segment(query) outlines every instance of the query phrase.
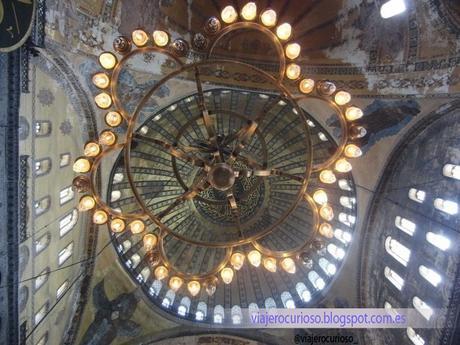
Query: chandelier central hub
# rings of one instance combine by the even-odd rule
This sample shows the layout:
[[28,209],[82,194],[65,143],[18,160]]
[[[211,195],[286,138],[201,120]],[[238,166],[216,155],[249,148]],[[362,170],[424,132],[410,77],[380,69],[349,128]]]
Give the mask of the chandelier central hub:
[[212,187],[218,190],[224,191],[232,188],[235,182],[235,173],[231,166],[226,163],[218,163],[213,165],[208,173],[208,180]]

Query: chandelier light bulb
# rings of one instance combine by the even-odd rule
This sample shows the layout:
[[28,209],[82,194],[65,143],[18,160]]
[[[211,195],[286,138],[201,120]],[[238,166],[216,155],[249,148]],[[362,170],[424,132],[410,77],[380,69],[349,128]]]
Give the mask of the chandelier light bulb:
[[89,142],[85,145],[84,150],[84,155],[88,157],[95,157],[100,154],[101,150],[100,145],[94,142]]
[[276,32],[277,35],[280,40],[288,40],[290,37],[292,33],[292,28],[290,24],[288,23],[284,23],[277,27]]
[[327,221],[331,221],[334,217],[334,215],[332,207],[328,204],[325,204],[320,208],[319,213],[321,217],[322,218]]
[[110,107],[112,104],[112,99],[110,95],[108,93],[102,92],[94,97],[95,102],[98,107],[102,109],[106,109]]
[[222,11],[221,13],[221,17],[224,22],[228,24],[232,23],[237,20],[238,15],[234,7],[232,6],[226,6]]
[[90,170],[91,166],[91,164],[89,160],[85,158],[78,158],[74,163],[73,167],[73,171],[77,173],[86,173]]
[[276,25],[277,17],[277,15],[275,11],[271,9],[268,9],[264,11],[261,16],[261,20],[264,25],[268,27],[272,27]]
[[156,279],[158,280],[162,280],[166,278],[169,274],[169,272],[167,268],[163,266],[159,266],[155,269],[154,274]]
[[340,105],[344,105],[350,102],[351,100],[351,94],[345,91],[338,91],[335,95],[334,99],[335,99],[336,104]]
[[108,219],[108,216],[106,212],[102,210],[96,210],[93,215],[93,223],[98,224],[96,225],[101,225],[106,223]]
[[146,32],[142,30],[138,29],[139,30],[134,30],[132,33],[132,40],[134,44],[138,47],[142,47],[146,45],[148,41],[149,38]]
[[291,43],[287,45],[285,49],[285,53],[288,58],[292,60],[296,59],[300,54],[301,50],[301,46],[297,43]]
[[362,151],[357,145],[353,144],[348,144],[345,148],[344,152],[347,157],[352,158],[356,158],[361,156],[362,155]]
[[319,228],[319,233],[323,236],[327,238],[332,238],[333,236],[333,231],[332,226],[328,223],[322,223]]
[[133,234],[138,234],[144,231],[145,227],[145,224],[140,220],[133,220],[129,225],[131,230]]
[[330,170],[323,170],[320,174],[320,178],[321,182],[328,184],[332,184],[336,182],[336,177],[334,173]]
[[291,258],[286,258],[281,261],[281,266],[287,273],[294,274],[296,273],[296,266],[294,260]]
[[299,89],[302,93],[307,94],[311,93],[313,90],[315,86],[315,84],[314,80],[310,79],[303,79],[299,84]]
[[214,295],[215,292],[217,287],[217,278],[215,277],[211,277],[204,283],[206,291],[206,293],[210,296]]
[[93,74],[92,80],[93,84],[98,88],[102,89],[106,89],[110,84],[110,80],[107,74],[102,72],[94,75]]
[[350,129],[352,139],[358,139],[363,137],[367,134],[367,130],[362,126],[352,126]]
[[114,68],[117,63],[117,59],[115,55],[109,52],[103,52],[99,57],[99,62],[101,66],[105,69],[110,70]]
[[289,79],[294,80],[298,79],[301,73],[301,69],[299,65],[292,63],[288,65],[286,69],[286,75]]
[[187,284],[187,288],[191,296],[194,297],[200,292],[201,287],[199,282],[197,281],[191,281]]
[[362,117],[363,116],[363,112],[360,108],[352,106],[352,107],[347,108],[346,113],[347,114],[345,114],[348,121],[353,121],[358,119]]
[[253,20],[256,18],[257,14],[257,5],[253,2],[249,2],[242,8],[241,15],[245,20]]
[[263,259],[263,264],[265,268],[266,269],[271,272],[274,273],[276,272],[277,268],[277,264],[276,259],[271,257],[268,257]]
[[313,197],[314,201],[320,205],[326,204],[328,202],[328,198],[327,194],[324,190],[320,189],[321,190],[317,190],[313,195]]
[[221,277],[223,281],[225,284],[229,284],[231,283],[233,279],[234,273],[232,269],[228,267],[222,269],[221,273]]
[[111,221],[110,226],[111,230],[115,233],[117,233],[122,232],[125,228],[125,221],[119,218],[116,218]]
[[91,196],[85,195],[87,196],[84,196],[80,199],[78,208],[81,212],[90,210],[91,209],[95,207],[96,203],[93,197]]
[[158,239],[156,235],[154,234],[146,234],[143,238],[143,245],[145,250],[148,251],[152,250],[157,244],[158,243]]
[[248,253],[248,259],[252,266],[253,265],[255,267],[259,267],[261,263],[261,254],[260,252],[256,250],[252,250],[252,251]]
[[183,283],[183,279],[179,278],[181,277],[174,276],[172,277],[171,277],[169,281],[169,285],[170,289],[176,292],[180,289]]
[[110,146],[115,144],[117,139],[115,134],[112,131],[108,130],[104,130],[106,131],[101,132],[99,139],[99,143],[103,145]]
[[153,32],[153,38],[156,45],[160,47],[163,47],[167,45],[169,41],[169,35],[165,31],[157,30]]
[[116,127],[120,125],[123,119],[120,113],[115,111],[111,111],[106,114],[105,119],[106,124],[111,127]]
[[352,170],[352,165],[344,158],[340,158],[342,159],[337,160],[335,164],[335,170],[341,173],[346,173]]
[[244,264],[245,258],[244,254],[240,253],[234,253],[231,257],[231,261],[230,259],[231,264],[235,270],[240,270]]

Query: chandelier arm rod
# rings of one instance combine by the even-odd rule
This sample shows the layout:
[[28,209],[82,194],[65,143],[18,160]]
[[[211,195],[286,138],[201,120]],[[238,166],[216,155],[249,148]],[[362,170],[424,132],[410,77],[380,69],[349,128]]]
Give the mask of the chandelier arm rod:
[[234,170],[236,178],[237,177],[242,176],[251,177],[249,176],[266,177],[275,176],[286,177],[299,182],[303,182],[304,178],[303,177],[287,173],[277,168],[274,168],[270,169],[261,170],[263,169],[238,170]]
[[232,189],[228,189],[226,193],[227,198],[229,202],[231,208],[231,212],[235,220],[237,226],[238,232],[240,238],[244,238],[243,237],[241,226],[240,215],[237,203],[234,195]]
[[180,147],[180,148],[166,142],[156,139],[144,136],[139,134],[135,134],[133,139],[138,139],[158,145],[166,149],[168,153],[172,156],[186,161],[192,163],[192,165],[208,170],[209,168],[208,163],[204,160],[194,155],[189,154],[185,152],[189,147]]

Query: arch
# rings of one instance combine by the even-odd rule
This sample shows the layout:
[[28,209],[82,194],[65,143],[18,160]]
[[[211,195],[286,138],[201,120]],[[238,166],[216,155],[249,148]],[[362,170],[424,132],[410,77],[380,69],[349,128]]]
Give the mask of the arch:
[[345,179],[340,179],[338,182],[339,188],[345,191],[352,191],[352,187],[350,185],[349,181]]
[[47,267],[42,271],[40,272],[38,276],[34,279],[34,291],[37,291],[44,285],[48,278],[49,277],[50,269],[51,268]]
[[342,212],[340,214],[339,212],[338,220],[345,225],[349,227],[351,227],[355,224],[356,220],[356,217],[352,215]]
[[143,268],[136,278],[137,278],[138,282],[141,283],[146,282],[148,279],[150,275],[150,270],[147,266]]
[[201,301],[200,301],[197,306],[195,315],[195,319],[199,321],[203,321],[206,318],[207,314],[207,305],[205,302]]
[[450,215],[454,215],[458,213],[458,203],[450,200],[446,200],[441,198],[436,198],[434,201],[434,207],[438,210]]
[[37,120],[36,122],[35,120],[34,133],[36,137],[48,137],[51,133],[52,129],[52,125],[50,121],[41,120]]
[[335,265],[327,260],[326,258],[322,257],[319,260],[319,265],[325,273],[329,276],[330,276],[334,275],[337,271],[337,269]]
[[436,287],[441,283],[442,279],[441,275],[432,269],[429,268],[424,265],[420,265],[418,270],[420,275],[427,281],[431,284]]
[[389,254],[404,266],[407,267],[407,265],[410,259],[411,251],[411,250],[405,246],[395,239],[394,239],[390,236],[388,236],[385,241],[385,248],[388,254]]
[[34,161],[34,171],[35,177],[38,177],[43,176],[49,173],[52,167],[52,163],[51,159],[49,157],[37,160]]
[[413,222],[407,219],[400,216],[396,216],[395,219],[395,226],[402,231],[410,236],[413,236],[416,230],[416,224]]
[[51,205],[51,200],[50,196],[45,196],[34,203],[34,211],[36,216],[39,216],[43,214],[48,211]]
[[189,313],[190,306],[191,302],[190,298],[186,296],[184,296],[181,300],[179,306],[177,310],[177,313],[182,316],[184,316]]
[[234,305],[231,309],[231,311],[232,323],[236,325],[239,324],[241,324],[243,317],[241,309],[241,307],[237,305]]
[[319,275],[316,271],[310,271],[308,274],[308,278],[311,283],[316,290],[321,290],[325,287],[325,283],[324,281]]
[[289,292],[285,291],[283,292],[282,292],[280,297],[285,308],[290,309],[295,309],[296,306],[291,294]]
[[34,316],[34,324],[35,326],[39,324],[43,319],[46,315],[48,311],[49,307],[49,303],[47,300],[42,306],[36,313]]
[[408,197],[412,200],[419,203],[423,203],[425,201],[426,197],[426,193],[425,191],[414,188],[410,188],[408,193]]
[[304,283],[300,282],[296,284],[296,290],[301,300],[306,303],[310,301],[311,299],[311,294]]
[[61,206],[65,204],[73,199],[75,195],[75,193],[72,187],[73,186],[69,186],[64,188],[60,191],[59,196],[60,204]]
[[276,304],[275,300],[271,297],[270,297],[266,299],[264,303],[265,307],[265,309],[276,309]]
[[248,311],[249,315],[253,315],[259,312],[259,308],[257,304],[253,302],[248,305]]
[[327,245],[327,250],[329,254],[333,256],[336,260],[341,260],[343,259],[345,255],[345,250],[344,252],[343,248],[339,247],[333,243],[331,243]]
[[429,321],[432,316],[434,312],[432,308],[417,296],[414,296],[412,300],[413,305],[416,310],[428,321]]
[[73,250],[73,242],[71,242],[64,248],[59,252],[58,257],[58,265],[60,266],[72,256]]
[[170,308],[173,304],[176,296],[174,291],[170,289],[169,289],[165,295],[162,302],[162,306],[166,308]]
[[216,323],[220,324],[223,323],[224,317],[224,308],[220,305],[216,305],[214,308],[213,318],[213,322]]
[[342,230],[337,228],[337,229],[334,230],[334,237],[344,244],[347,244],[351,242],[352,238],[352,236],[350,232]]
[[387,266],[384,269],[384,274],[387,279],[399,290],[401,290],[404,285],[404,279],[398,274]]
[[449,164],[445,164],[443,168],[443,174],[446,178],[447,177],[455,179],[460,180],[460,165]]
[[64,236],[73,229],[78,221],[78,213],[77,209],[74,209],[59,221],[59,229],[61,239]]
[[440,234],[435,233],[431,232],[427,232],[426,235],[426,240],[431,244],[439,249],[443,251],[445,251],[450,248],[451,242],[448,238]]
[[424,339],[418,334],[417,334],[413,328],[409,327],[408,327],[406,331],[406,333],[407,335],[414,345],[424,345],[425,343]]
[[156,279],[157,280],[154,280],[149,290],[149,294],[153,296],[158,296],[162,288],[162,284],[163,285],[161,281]]
[[354,197],[342,196],[341,196],[339,200],[341,205],[346,208],[351,209],[353,208],[356,203],[356,199]]
[[56,292],[56,299],[59,300],[67,290],[69,286],[69,280],[66,280],[59,286]]
[[124,174],[119,172],[114,174],[113,181],[114,183],[118,183],[122,182],[124,178]]
[[51,240],[51,234],[48,232],[47,232],[36,240],[35,240],[34,245],[34,249],[36,256],[47,248]]
[[60,165],[59,163],[60,168],[62,168],[70,165],[71,158],[71,154],[69,153],[64,153],[60,155]]
[[117,190],[115,190],[111,192],[111,200],[109,201],[114,202],[120,199],[121,197],[121,191]]

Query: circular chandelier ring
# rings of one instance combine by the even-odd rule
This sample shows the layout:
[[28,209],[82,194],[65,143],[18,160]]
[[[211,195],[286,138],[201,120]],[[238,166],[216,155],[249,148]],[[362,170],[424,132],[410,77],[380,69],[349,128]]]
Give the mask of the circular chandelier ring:
[[123,105],[118,96],[118,86],[120,74],[124,66],[129,59],[135,55],[147,53],[151,52],[164,54],[175,61],[179,66],[179,68],[183,67],[184,63],[175,55],[166,49],[153,46],[155,47],[143,47],[135,49],[124,55],[118,62],[114,68],[112,72],[111,81],[111,94],[115,108],[118,110],[125,120],[128,120],[130,116],[128,112]]
[[234,31],[242,29],[253,30],[259,31],[269,37],[274,45],[278,54],[279,58],[279,82],[281,83],[284,79],[285,75],[286,63],[286,59],[284,53],[284,49],[280,41],[276,35],[271,30],[260,24],[255,22],[237,22],[227,26],[218,32],[209,48],[207,55],[207,59],[210,59],[219,41],[226,35]]
[[[134,126],[142,108],[143,108],[149,99],[165,82],[187,70],[196,68],[205,65],[221,63],[225,63],[242,66],[246,67],[262,75],[274,86],[283,92],[283,96],[290,100],[297,111],[301,113],[301,109],[288,89],[283,84],[268,73],[252,65],[243,62],[223,59],[213,59],[182,66],[181,68],[172,72],[160,80],[146,93],[137,106],[128,122],[128,127],[126,137],[126,144],[124,154],[125,170],[133,193],[138,202],[143,210],[156,225],[174,237],[190,244],[219,248],[232,247],[250,243],[272,232],[274,228],[284,221],[287,216],[294,210],[298,203],[302,200],[307,188],[308,181],[310,176],[313,157],[311,139],[309,135],[306,172],[298,192],[297,198],[280,219],[260,233],[231,243],[225,242],[216,242],[212,243],[190,239],[178,234],[171,230],[165,225],[154,215],[150,211],[140,195],[136,187],[132,176],[130,160],[131,145],[133,137]],[[309,134],[308,124],[304,120],[303,124]]]

